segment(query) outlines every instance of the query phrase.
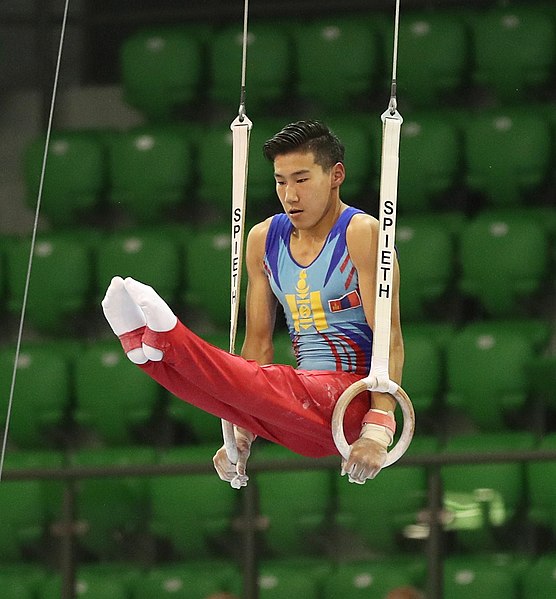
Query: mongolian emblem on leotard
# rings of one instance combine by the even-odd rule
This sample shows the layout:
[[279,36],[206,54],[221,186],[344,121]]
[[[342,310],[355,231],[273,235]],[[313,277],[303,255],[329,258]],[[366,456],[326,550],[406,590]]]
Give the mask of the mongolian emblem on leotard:
[[306,269],[301,269],[295,290],[295,294],[284,294],[289,307],[296,332],[303,330],[307,330],[314,326],[319,331],[327,329],[328,325],[322,304],[320,291],[311,291],[308,283]]

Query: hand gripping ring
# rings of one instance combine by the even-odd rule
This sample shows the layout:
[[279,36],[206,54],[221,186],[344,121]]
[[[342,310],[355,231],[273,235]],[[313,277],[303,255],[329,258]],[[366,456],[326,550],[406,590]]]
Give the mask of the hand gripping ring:
[[[363,392],[370,390],[374,390],[367,379],[362,379],[354,383],[344,391],[338,400],[335,407],[332,418],[332,432],[334,440],[339,452],[345,460],[349,459],[351,448],[345,437],[343,426],[344,415],[347,408],[353,398]],[[408,448],[414,435],[415,425],[415,414],[410,398],[402,388],[392,383],[396,389],[390,392],[401,408],[403,417],[403,426],[401,434],[395,446],[389,451],[385,462],[383,468],[388,466],[394,463],[401,458]]]

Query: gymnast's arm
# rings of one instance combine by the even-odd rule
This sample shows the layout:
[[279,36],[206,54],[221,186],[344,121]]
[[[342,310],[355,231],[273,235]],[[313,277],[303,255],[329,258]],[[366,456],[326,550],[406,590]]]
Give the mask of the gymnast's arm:
[[[246,261],[248,277],[248,284],[246,310],[246,335],[241,354],[244,358],[257,361],[260,365],[271,363],[273,358],[273,349],[272,336],[274,328],[277,302],[266,277],[263,264],[266,236],[268,230],[269,220],[253,227],[248,236],[246,251]],[[213,458],[215,468],[220,478],[225,481],[232,482],[238,475],[242,481],[241,486],[247,485],[246,466],[250,454],[251,444],[255,438],[254,434],[246,429],[234,425],[234,431],[238,452],[238,464],[233,464],[229,461],[224,445],[219,449]]]
[[[347,230],[347,242],[351,260],[358,272],[359,289],[367,322],[374,330],[376,286],[376,265],[379,224],[373,216],[360,214],[354,216]],[[353,471],[354,482],[364,482],[365,478],[373,478],[380,470],[386,456],[386,448],[381,449],[370,439],[362,437],[353,444],[349,460],[344,467],[346,472]],[[397,259],[394,255],[394,264],[391,315],[391,325],[389,359],[389,376],[392,381],[401,384],[404,356],[404,351],[399,308],[399,293],[400,277]],[[393,413],[397,403],[393,397],[386,393],[371,392],[371,408]],[[366,425],[371,427],[376,425]]]
[[266,274],[264,270],[264,256],[266,240],[270,218],[252,228],[248,236],[246,248],[246,265],[248,277],[248,282],[246,304],[246,333],[241,353],[244,358],[254,360],[262,365],[272,363],[274,353],[272,340],[275,324],[277,304],[277,300],[272,291]]

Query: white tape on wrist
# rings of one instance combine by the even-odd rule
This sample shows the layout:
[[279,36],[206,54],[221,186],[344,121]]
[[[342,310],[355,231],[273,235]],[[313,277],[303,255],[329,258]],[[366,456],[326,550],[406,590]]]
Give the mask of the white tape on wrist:
[[393,412],[376,409],[370,409],[363,419],[361,437],[373,440],[377,442],[386,448],[392,444],[396,428],[396,423]]

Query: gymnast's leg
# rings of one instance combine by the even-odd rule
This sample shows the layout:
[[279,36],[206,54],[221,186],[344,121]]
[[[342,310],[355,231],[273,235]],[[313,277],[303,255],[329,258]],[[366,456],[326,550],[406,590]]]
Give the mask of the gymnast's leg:
[[[128,356],[152,377],[178,397],[214,415],[227,420],[258,435],[283,445],[301,454],[315,457],[337,454],[330,430],[331,413],[339,396],[358,376],[349,373],[321,371],[300,371],[284,365],[262,366],[214,347],[195,335],[179,321],[168,306],[153,289],[132,279],[123,280],[117,276],[112,282],[103,301],[104,312],[113,330],[120,338]],[[362,419],[369,406],[366,393],[352,402],[346,416],[345,432],[354,441],[359,433]]]

